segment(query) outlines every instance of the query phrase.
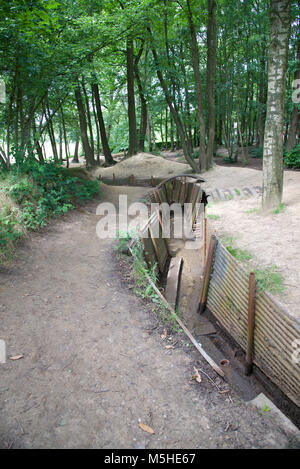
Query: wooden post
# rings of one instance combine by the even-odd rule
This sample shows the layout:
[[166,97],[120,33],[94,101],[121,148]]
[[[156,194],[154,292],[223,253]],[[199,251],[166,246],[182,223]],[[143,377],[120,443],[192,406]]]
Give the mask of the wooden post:
[[213,263],[215,246],[216,244],[216,236],[212,234],[210,241],[210,243],[206,262],[204,272],[202,286],[199,301],[199,312],[201,315],[204,311],[206,306],[207,299],[207,295],[209,286],[211,271]]
[[203,218],[204,216],[203,223],[203,266],[205,266],[206,260],[207,242],[207,224],[206,211],[206,207],[204,207]]
[[245,369],[245,373],[248,377],[252,372],[253,366],[253,352],[254,338],[255,316],[255,285],[256,287],[255,273],[252,271],[249,275],[249,282],[248,305],[248,326],[247,343],[246,362]]

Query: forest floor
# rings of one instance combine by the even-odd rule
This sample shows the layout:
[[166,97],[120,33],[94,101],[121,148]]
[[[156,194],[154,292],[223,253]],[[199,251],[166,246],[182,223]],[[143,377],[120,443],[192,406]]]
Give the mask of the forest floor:
[[[168,329],[166,340],[161,337],[164,327],[157,319],[150,304],[135,296],[127,279],[129,268],[127,262],[117,258],[113,239],[98,239],[95,227],[100,217],[95,214],[98,203],[106,201],[117,203],[119,193],[128,195],[129,202],[138,200],[145,194],[146,188],[109,187],[102,184],[103,194],[100,198],[52,223],[44,231],[32,235],[19,250],[18,258],[11,265],[1,268],[0,300],[1,338],[6,341],[8,357],[24,356],[0,365],[0,447],[5,448],[263,448],[288,448],[298,446],[292,436],[284,430],[272,413],[259,411],[246,403],[229,388],[225,393],[218,392],[228,386],[210,368],[195,349],[191,348],[185,339]],[[194,367],[200,370],[203,382],[199,383],[192,378]],[[144,431],[138,424],[146,424],[154,430],[154,435]],[[174,349],[166,349],[166,344],[174,344]]]

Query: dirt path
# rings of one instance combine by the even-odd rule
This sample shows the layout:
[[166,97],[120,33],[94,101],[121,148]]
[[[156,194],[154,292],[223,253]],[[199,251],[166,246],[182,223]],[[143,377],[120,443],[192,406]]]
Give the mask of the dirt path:
[[[1,328],[0,337],[6,341],[8,356],[24,353],[24,358],[0,365],[0,448],[140,448],[282,448],[293,447],[295,443],[266,411],[263,415],[236,398],[233,404],[227,394],[220,394],[204,374],[201,385],[190,379],[195,365],[204,370],[211,372],[196,351],[186,352],[184,348],[166,349],[155,320],[148,307],[125,286],[110,240],[97,239],[95,228],[98,218],[95,214],[97,201],[50,225],[44,233],[33,236],[20,251],[20,258],[13,266],[1,271],[0,302]],[[105,188],[102,200],[115,198],[123,188]],[[127,192],[132,200],[139,198],[143,189],[129,188]],[[144,432],[138,427],[139,422],[149,425],[155,430],[154,436]],[[215,374],[211,374],[216,383],[222,384]]]

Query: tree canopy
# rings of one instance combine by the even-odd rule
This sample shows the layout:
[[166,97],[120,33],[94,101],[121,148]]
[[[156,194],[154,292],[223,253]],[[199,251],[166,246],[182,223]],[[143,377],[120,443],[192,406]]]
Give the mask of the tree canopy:
[[[186,160],[196,172],[211,167],[217,145],[226,145],[232,162],[237,159],[236,144],[242,149],[242,157],[246,164],[247,157],[242,148],[250,145],[263,148],[268,84],[268,55],[270,40],[270,5],[268,0],[179,0],[75,0],[39,0],[33,1],[13,0],[9,2],[0,0],[0,75],[6,86],[6,103],[0,105],[0,162],[5,167],[9,167],[12,162],[32,157],[42,163],[47,157],[44,142],[50,142],[54,160],[68,159],[81,142],[81,148],[88,165],[98,164],[100,152],[104,153],[107,164],[113,164],[111,152],[126,151],[129,156],[139,151],[183,148]],[[291,9],[286,80],[284,126],[284,142],[290,150],[298,144],[299,104],[292,102],[293,82],[299,70],[299,22],[297,2],[286,2]]]

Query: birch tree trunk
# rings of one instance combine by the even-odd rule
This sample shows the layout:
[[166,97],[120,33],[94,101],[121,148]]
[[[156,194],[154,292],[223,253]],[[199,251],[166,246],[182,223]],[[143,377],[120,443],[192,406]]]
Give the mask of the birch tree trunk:
[[290,26],[290,0],[271,0],[270,11],[270,42],[268,62],[268,89],[267,108],[264,139],[263,168],[263,190],[262,203],[263,209],[268,210],[275,208],[282,202],[283,178],[283,129],[284,107],[284,96],[286,76],[287,60]]
[[213,160],[215,137],[215,87],[216,65],[217,37],[217,30],[216,13],[217,5],[215,0],[208,0],[207,3],[208,15],[207,38],[207,92],[208,114],[207,121],[208,133],[206,155],[206,169],[208,169],[212,166]]

